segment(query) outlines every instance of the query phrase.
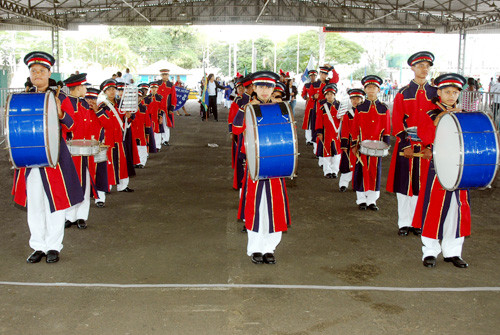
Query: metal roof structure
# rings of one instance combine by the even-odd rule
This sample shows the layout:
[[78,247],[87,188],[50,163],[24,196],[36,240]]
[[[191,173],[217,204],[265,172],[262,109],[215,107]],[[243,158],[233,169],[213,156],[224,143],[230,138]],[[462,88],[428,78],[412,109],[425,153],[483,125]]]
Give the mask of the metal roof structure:
[[0,0],[0,25],[2,29],[26,30],[31,29],[76,29],[78,25],[89,24],[124,25],[152,25],[261,24],[324,26],[326,31],[415,31],[448,33],[481,29],[500,31],[500,1],[466,0],[372,0],[365,1],[343,0]]

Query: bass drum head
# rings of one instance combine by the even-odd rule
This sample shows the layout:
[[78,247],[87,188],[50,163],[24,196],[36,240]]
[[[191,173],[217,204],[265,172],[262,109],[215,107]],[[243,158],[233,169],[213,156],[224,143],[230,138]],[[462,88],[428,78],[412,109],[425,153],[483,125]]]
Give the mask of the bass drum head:
[[452,191],[457,188],[463,172],[463,141],[459,122],[453,114],[448,113],[441,118],[436,128],[435,138],[433,150],[433,158],[435,170],[440,183],[445,190]]
[[256,122],[256,118],[254,109],[252,105],[248,104],[245,108],[245,124],[244,139],[246,154],[246,159],[248,170],[249,175],[254,181],[258,179],[258,166],[257,157],[259,157],[258,129]]
[[48,162],[50,167],[54,167],[57,165],[59,156],[60,134],[60,127],[58,114],[57,110],[57,106],[53,92],[47,92],[45,96],[45,104],[44,108],[45,112],[45,134],[46,138],[45,142],[46,144],[46,151]]

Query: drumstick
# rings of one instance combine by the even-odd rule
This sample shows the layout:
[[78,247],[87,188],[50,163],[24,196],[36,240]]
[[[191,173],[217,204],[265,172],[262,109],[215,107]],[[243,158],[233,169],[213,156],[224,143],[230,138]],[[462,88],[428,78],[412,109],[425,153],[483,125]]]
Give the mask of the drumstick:
[[[412,156],[415,157],[424,157],[424,154],[420,153],[413,153]],[[401,156],[404,156],[404,152],[399,152],[400,157]]]

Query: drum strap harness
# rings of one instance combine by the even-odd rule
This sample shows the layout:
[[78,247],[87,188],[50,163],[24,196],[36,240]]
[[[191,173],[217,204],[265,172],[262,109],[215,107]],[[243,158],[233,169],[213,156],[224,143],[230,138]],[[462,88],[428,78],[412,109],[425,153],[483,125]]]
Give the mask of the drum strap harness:
[[336,127],[333,119],[330,112],[330,108],[329,108],[327,103],[326,103],[323,105],[324,107],[329,120],[331,123],[334,129],[337,134],[337,138],[341,137],[340,136],[339,129],[340,129],[342,124],[342,119],[341,121],[338,128]]
[[114,107],[109,101],[108,99],[105,99],[104,102],[110,109],[111,110],[118,121],[120,125],[120,127],[124,132],[125,130],[122,120],[118,114],[118,113]]

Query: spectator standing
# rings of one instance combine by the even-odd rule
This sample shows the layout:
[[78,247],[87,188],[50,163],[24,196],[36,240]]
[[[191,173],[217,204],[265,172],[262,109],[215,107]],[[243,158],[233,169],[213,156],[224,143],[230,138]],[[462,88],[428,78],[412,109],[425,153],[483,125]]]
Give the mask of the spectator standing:
[[500,76],[499,76],[496,83],[492,84],[490,90],[491,93],[493,93],[493,96],[491,97],[493,113],[496,124],[500,126]]
[[123,80],[122,74],[119,70],[117,73],[117,77],[115,79],[117,83],[124,83],[124,78]]
[[126,68],[125,73],[123,76],[123,81],[125,84],[129,84],[133,83],[132,75],[130,73],[130,69],[128,68]]
[[462,92],[461,101],[462,99],[462,107],[464,111],[469,112],[473,112],[478,111],[479,103],[479,98],[477,94],[476,85],[474,78],[469,77],[467,80],[467,86]]

